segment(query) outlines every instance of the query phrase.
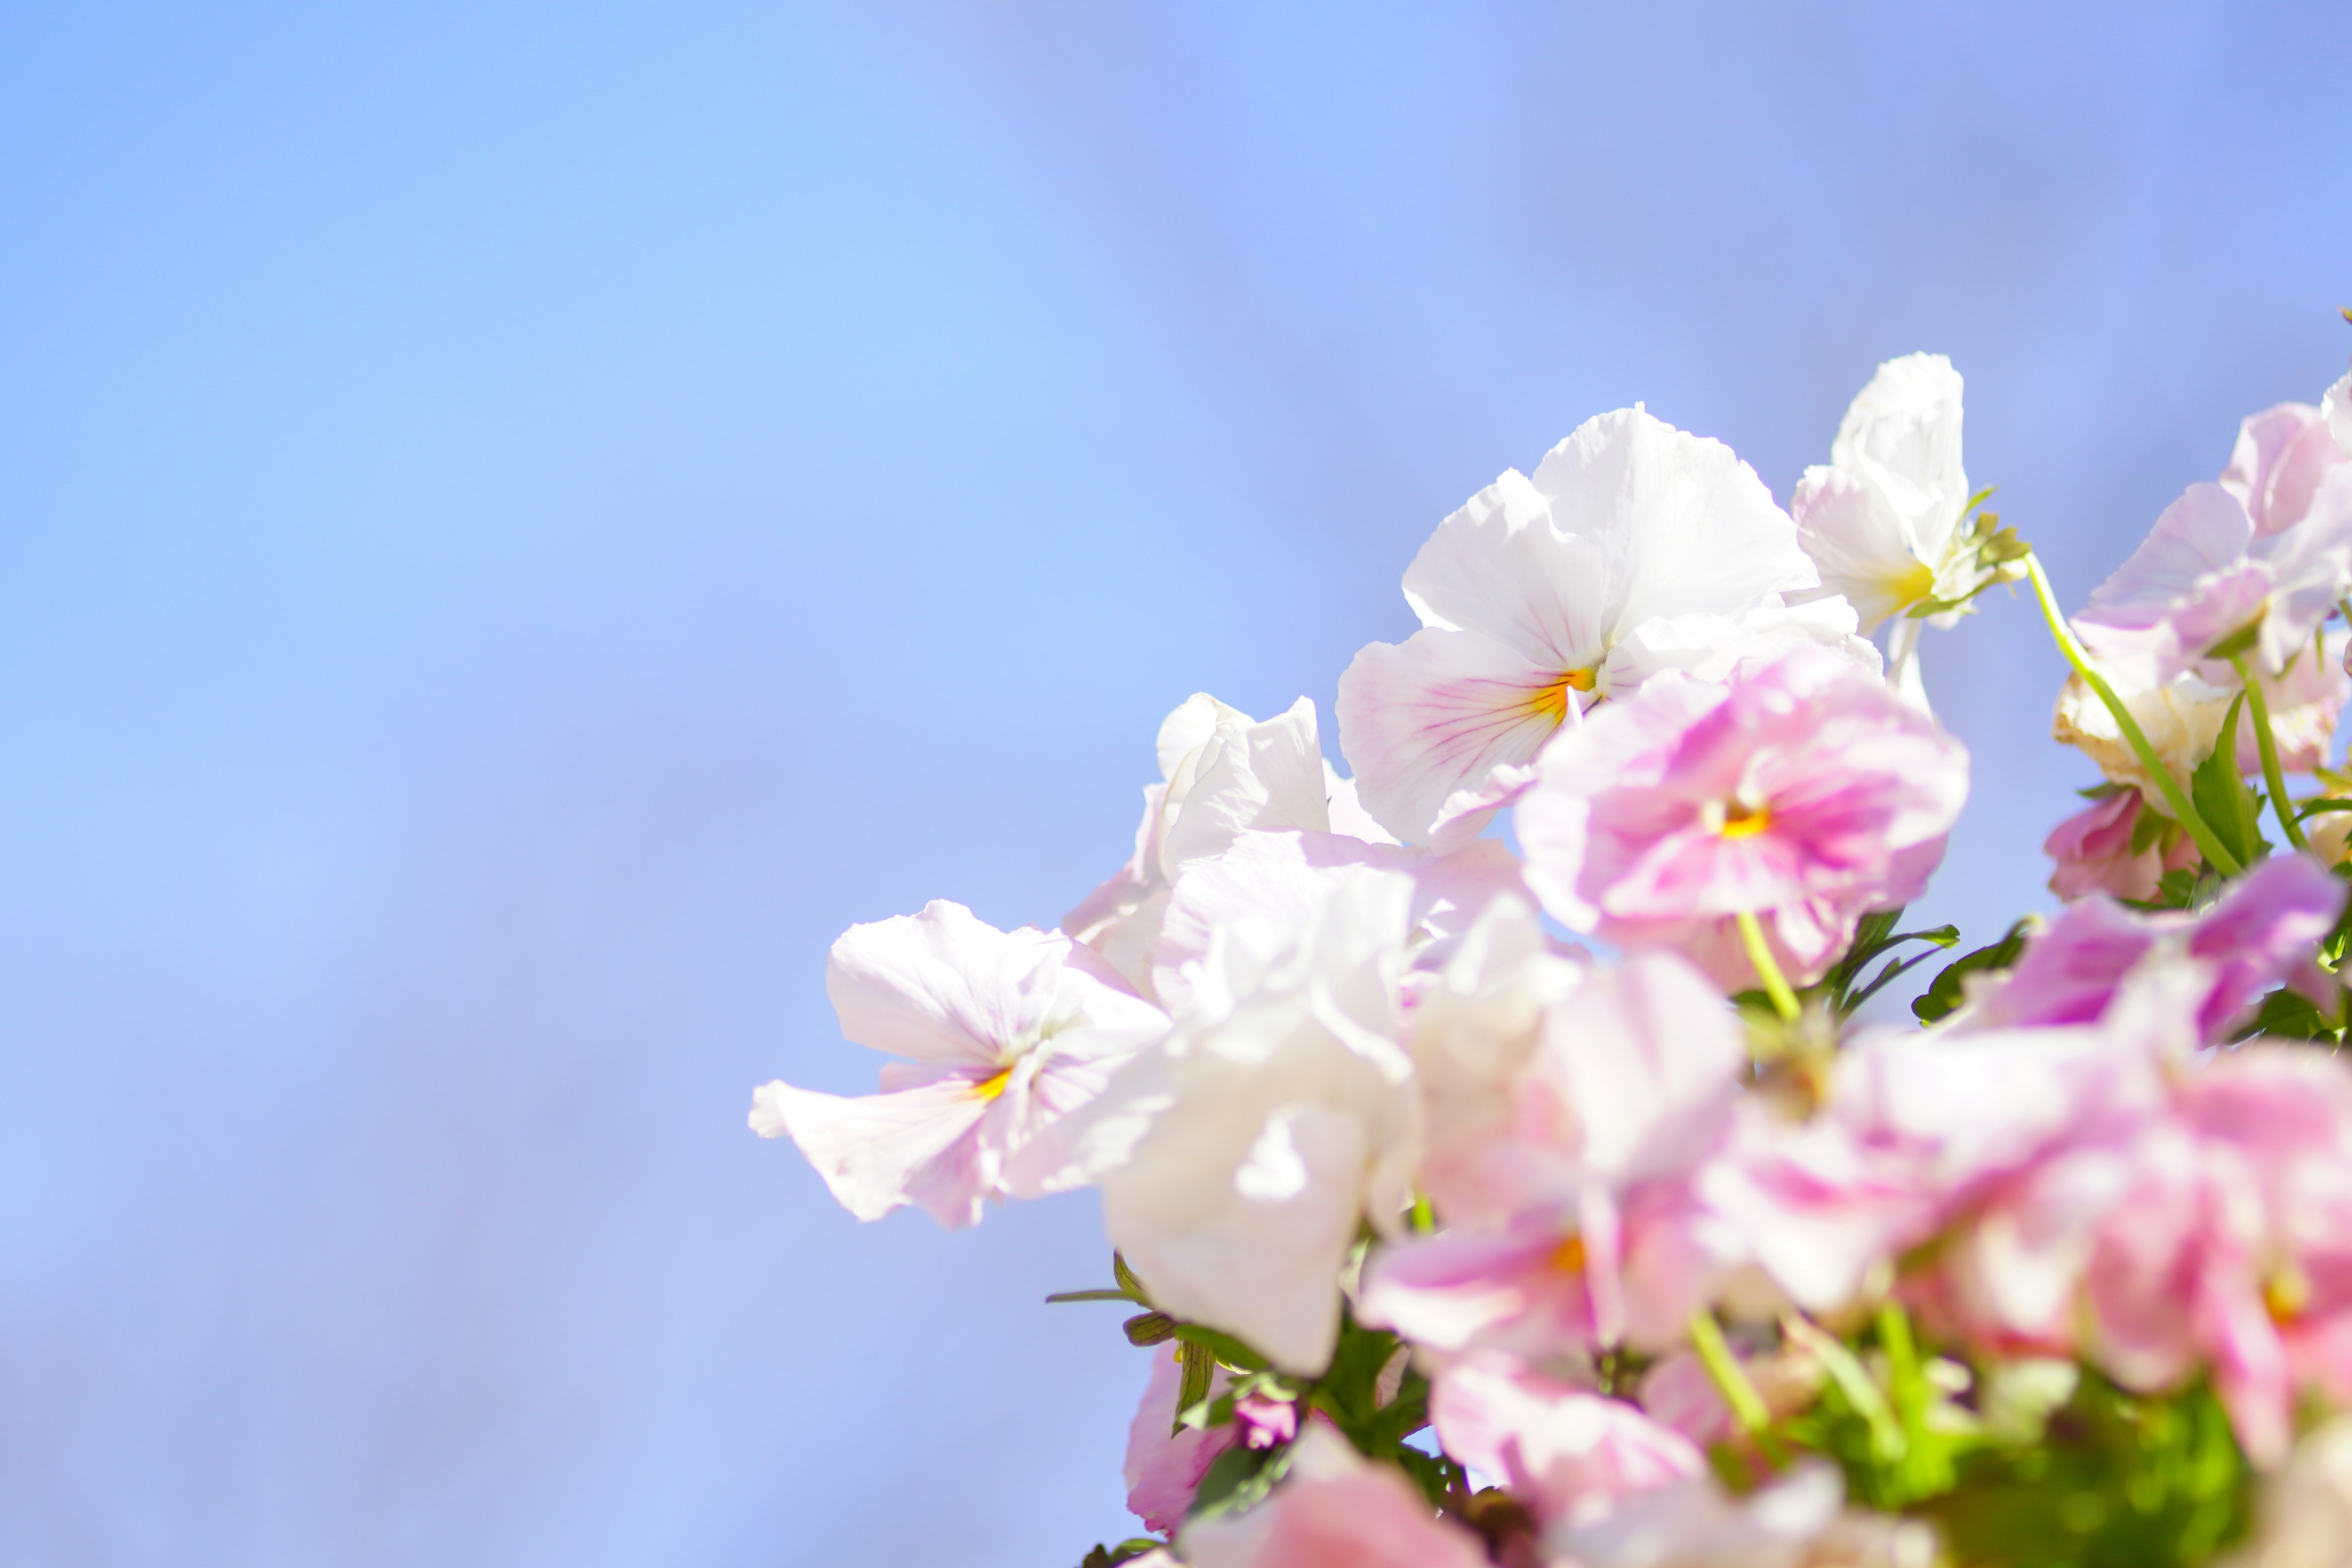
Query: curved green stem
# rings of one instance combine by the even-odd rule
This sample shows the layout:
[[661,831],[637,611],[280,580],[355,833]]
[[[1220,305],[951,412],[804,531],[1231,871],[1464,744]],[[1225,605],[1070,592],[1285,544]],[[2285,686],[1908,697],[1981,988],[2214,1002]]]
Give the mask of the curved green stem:
[[1748,956],[1776,1011],[1784,1021],[1793,1022],[1801,1015],[1799,1003],[1772,954],[1758,917],[1750,911],[1741,911],[1736,917]]
[[1764,1400],[1725,1341],[1720,1328],[1709,1309],[1702,1307],[1692,1314],[1688,1326],[1692,1344],[1711,1381],[1742,1432],[1758,1442],[1774,1466],[1782,1462],[1779,1447],[1769,1430],[1770,1413]]
[[2230,661],[2241,679],[2253,719],[2263,771],[2273,810],[2289,841],[2298,850],[2309,850],[2308,840],[2300,826],[2287,795],[2282,768],[2277,752],[2266,700],[2256,679],[2249,673],[2241,655],[2231,655]]
[[2159,760],[2137,722],[2104,677],[2096,671],[2064,621],[2037,555],[2030,553],[2024,558],[2028,576],[2054,641],[2075,672],[2105,706],[2146,772],[2157,784],[2176,821],[2187,831],[2207,861],[2224,876],[2234,876],[2243,868],[2236,857],[2227,849],[2196,811],[2184,789]]

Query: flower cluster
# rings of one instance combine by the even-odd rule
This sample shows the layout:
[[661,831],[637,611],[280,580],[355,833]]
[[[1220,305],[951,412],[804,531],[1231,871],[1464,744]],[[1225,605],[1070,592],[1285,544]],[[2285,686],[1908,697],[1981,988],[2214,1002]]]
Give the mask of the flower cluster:
[[[1938,355],[1882,365],[1785,508],[1731,450],[1633,409],[1601,416],[1443,521],[1402,579],[1420,631],[1361,651],[1339,681],[1337,773],[1307,700],[1265,721],[1198,694],[1164,722],[1131,858],[1052,930],[996,931],[951,902],[851,930],[834,945],[827,984],[849,1039],[893,1055],[877,1095],[847,1100],[772,1082],[754,1095],[752,1128],[795,1141],[845,1205],[867,1220],[910,1203],[959,1227],[999,1200],[1095,1186],[1113,1250],[1111,1284],[1054,1300],[1121,1301],[1151,1368],[1125,1462],[1141,1535],[1086,1560],[1236,1568],[1696,1568],[1721,1564],[2335,1563],[2351,1559],[2352,1077],[2341,1059],[2352,778],[2327,766],[2351,680],[2336,617],[2352,590],[2352,382],[2249,418],[2220,478],[2190,487],[2070,623],[2033,555],[1963,474],[1960,376]],[[1921,637],[2023,582],[2073,668],[2053,725],[2103,775],[2047,840],[2061,910],[1948,959],[1898,1028],[1871,999],[1959,933],[1896,928],[1937,867],[1968,792],[1969,758],[1929,707]]]

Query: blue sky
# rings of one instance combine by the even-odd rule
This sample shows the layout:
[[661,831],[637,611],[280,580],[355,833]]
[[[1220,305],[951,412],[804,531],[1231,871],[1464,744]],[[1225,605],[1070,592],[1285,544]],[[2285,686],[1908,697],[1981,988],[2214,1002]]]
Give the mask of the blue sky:
[[[1594,413],[1631,402],[1733,445],[1782,497],[1879,359],[1925,347],[1969,377],[1968,464],[2078,602],[2184,484],[2218,471],[2242,415],[2324,388],[2352,355],[2352,12],[2326,5],[865,5],[0,6],[0,1560],[30,1564],[1039,1564],[1125,1533],[1118,1451],[1144,1371],[1107,1310],[1040,1305],[1106,1268],[1087,1197],[1002,1210],[974,1233],[850,1222],[793,1153],[742,1129],[753,1082],[865,1089],[874,1063],[839,1040],[821,990],[824,947],[842,927],[951,896],[1001,924],[1053,921],[1124,856],[1160,716],[1196,689],[1262,713],[1330,692],[1357,646],[1410,629],[1396,578],[1439,516]],[[1927,649],[1929,690],[1976,757],[1976,795],[1930,909],[1985,934],[2042,900],[2039,839],[2088,772],[2045,739],[2059,667],[2022,605],[2002,601]]]

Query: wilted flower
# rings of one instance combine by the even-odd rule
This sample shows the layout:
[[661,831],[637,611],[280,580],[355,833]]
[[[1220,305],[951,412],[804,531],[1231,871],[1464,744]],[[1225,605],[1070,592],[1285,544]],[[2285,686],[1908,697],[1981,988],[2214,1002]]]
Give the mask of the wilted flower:
[[1780,963],[1799,984],[1817,978],[1843,950],[1862,912],[1906,903],[1922,889],[1967,794],[1967,752],[1929,718],[1835,657],[1803,651],[1743,669],[1724,686],[1662,676],[1636,700],[1598,712],[1544,752],[1538,783],[1518,806],[1518,832],[1528,859],[1528,879],[1550,912],[1572,928],[1622,945],[1677,945],[1729,989],[1757,983],[1733,920],[1743,912],[1759,918]]
[[[1663,668],[1719,678],[1738,657],[1805,644],[1853,642],[1851,610],[1834,602],[1790,612],[1783,596],[1818,585],[1790,522],[1753,472],[1720,443],[1685,434],[1634,408],[1592,418],[1547,456],[1531,479],[1512,469],[1439,526],[1405,574],[1404,593],[1424,626],[1402,645],[1370,644],[1341,678],[1338,704],[1342,747],[1356,771],[1365,808],[1401,838],[1423,841],[1444,828],[1469,834],[1524,778],[1495,772],[1528,763],[1556,731],[1599,701],[1622,699]],[[1867,647],[1853,647],[1849,655],[1875,662]]]
[[[2323,633],[2278,676],[2250,669],[2264,694],[2282,767],[2288,772],[2309,771],[2324,764],[2338,716],[2352,694],[2352,679],[2342,667],[2348,638],[2341,630]],[[2111,682],[2167,771],[2185,786],[2196,767],[2212,752],[2236,691],[2186,672],[2153,688]],[[2057,701],[2053,721],[2053,738],[2084,751],[2110,782],[2153,793],[2160,788],[2128,744],[2111,713],[2079,677],[2070,677]],[[2257,733],[2250,718],[2241,716],[2236,760],[2241,773],[2255,773],[2261,767]]]
[[832,948],[826,984],[846,1037],[910,1059],[883,1068],[881,1094],[851,1100],[772,1082],[756,1090],[750,1125],[763,1137],[792,1136],[844,1205],[868,1221],[913,1202],[949,1227],[975,1223],[991,1196],[1028,1197],[1080,1184],[1085,1176],[1069,1157],[1066,1118],[1097,1097],[1117,1070],[1168,1028],[1160,1009],[1137,997],[1092,953],[1058,932],[996,931],[957,904],[940,900],[914,915],[852,927]]

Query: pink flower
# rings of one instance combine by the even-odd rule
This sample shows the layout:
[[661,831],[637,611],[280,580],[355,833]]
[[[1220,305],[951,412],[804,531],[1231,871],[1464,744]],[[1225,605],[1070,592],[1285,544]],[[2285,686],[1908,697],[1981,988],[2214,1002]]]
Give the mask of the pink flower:
[[2161,515],[2143,545],[2093,593],[2091,605],[2074,623],[2084,645],[2133,687],[2159,687],[2185,671],[2198,670],[2210,680],[2234,682],[2226,664],[2209,658],[2210,648],[2251,628],[2256,664],[2263,672],[2277,675],[2308,642],[2352,584],[2352,463],[2330,468],[2290,524],[2264,502],[2270,531],[2258,525],[2242,497],[2225,484],[2193,484]]
[[[2062,898],[2075,899],[2097,892],[2141,901],[2155,899],[2159,879],[2168,869],[2194,869],[2201,858],[2192,841],[2175,825],[2147,809],[2137,789],[2122,787],[2105,795],[2053,829],[2042,847],[2056,864],[2048,887]],[[2134,850],[2135,839],[2152,828],[2143,847]]]
[[792,1136],[845,1207],[867,1221],[912,1202],[950,1228],[976,1223],[989,1196],[1034,1196],[1083,1184],[1065,1141],[1067,1117],[1099,1096],[1115,1070],[1167,1031],[1165,1015],[1133,994],[1100,959],[1059,932],[997,931],[960,905],[940,900],[916,915],[855,926],[833,945],[826,984],[846,1037],[912,1059],[883,1068],[881,1094],[853,1100],[771,1082],[756,1090],[749,1123],[761,1137]]
[[[1182,1375],[1174,1344],[1153,1351],[1150,1378],[1129,1430],[1123,1473],[1129,1488],[1128,1505],[1150,1531],[1171,1534],[1181,1523],[1209,1468],[1220,1455],[1244,1439],[1245,1433],[1237,1424],[1173,1430]],[[1213,1374],[1212,1394],[1222,1394],[1232,1379],[1221,1367]]]
[[2220,485],[2242,503],[2259,537],[2284,532],[2305,520],[2331,472],[2352,464],[2352,458],[2336,442],[2320,408],[2287,402],[2243,420],[2230,466],[2221,477]]
[[1293,1449],[1288,1475],[1265,1502],[1241,1514],[1208,1517],[1185,1528],[1180,1547],[1188,1568],[1487,1568],[1487,1557],[1477,1539],[1461,1527],[1439,1518],[1401,1470],[1367,1462],[1328,1426],[1310,1425]]
[[1552,914],[1572,928],[1624,946],[1676,945],[1730,988],[1756,983],[1732,917],[1757,914],[1792,982],[1816,980],[1844,949],[1863,911],[1902,904],[1921,892],[1967,794],[1967,753],[1931,720],[1841,658],[1807,650],[1742,668],[1723,687],[1661,675],[1633,699],[1600,709],[1543,752],[1538,783],[1518,805],[1518,832],[1528,858],[1528,880]]
[[2140,915],[2097,896],[2084,899],[2063,911],[2031,942],[2020,963],[1997,983],[1980,992],[1963,1027],[1989,1027],[2086,1023],[2103,1016],[2127,974],[2160,945],[2202,964],[2211,987],[2195,1006],[2202,1038],[2217,1042],[2261,993],[2285,980],[2311,980],[2313,949],[2333,926],[2345,903],[2346,885],[2305,856],[2284,855],[2259,863],[2203,913],[2168,912]]
[[1656,1422],[1634,1406],[1537,1373],[1509,1355],[1477,1351],[1441,1373],[1432,1397],[1431,1414],[1445,1452],[1480,1474],[1500,1481],[1546,1524],[1586,1524],[1608,1513],[1629,1494],[1705,1475],[1704,1455],[1687,1437]]
[[1696,1174],[1729,1133],[1747,1052],[1736,1022],[1701,976],[1669,954],[1643,954],[1593,973],[1547,1014],[1541,1044],[1515,1086],[1507,1125],[1427,1167],[1433,1196],[1453,1229],[1385,1249],[1367,1273],[1359,1315],[1443,1352],[1491,1344],[1533,1357],[1627,1342],[1649,1347],[1672,1343],[1738,1252],[1737,1237],[1696,1197]]

